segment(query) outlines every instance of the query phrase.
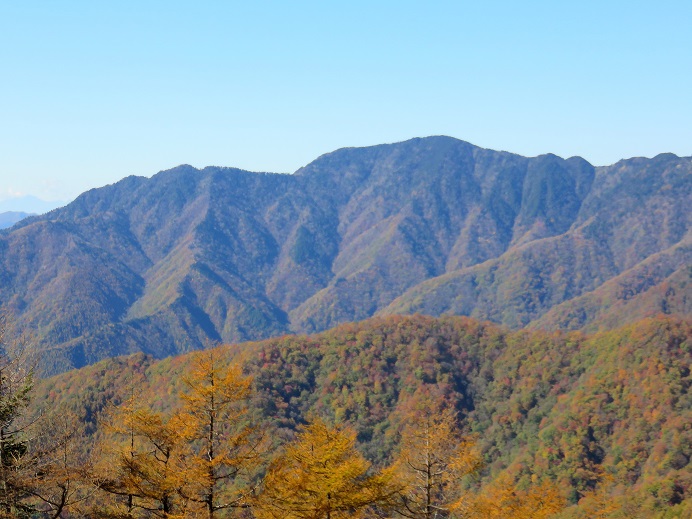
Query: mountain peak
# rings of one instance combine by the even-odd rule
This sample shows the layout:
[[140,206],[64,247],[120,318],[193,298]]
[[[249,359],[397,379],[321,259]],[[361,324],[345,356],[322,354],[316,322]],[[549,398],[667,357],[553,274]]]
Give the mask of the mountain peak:
[[[597,170],[578,156],[565,160],[551,153],[533,158],[481,148],[444,135],[360,148],[344,148],[319,157],[294,175],[260,174],[211,166],[201,170],[185,163],[150,177],[134,177],[82,194],[75,202],[46,216],[33,217],[0,234],[0,305],[14,312],[27,327],[41,329],[41,348],[47,352],[45,371],[56,372],[121,353],[143,351],[160,357],[202,346],[209,340],[232,342],[258,339],[289,332],[311,332],[384,313],[465,314],[519,328],[536,321],[553,308],[592,291],[625,271],[649,272],[651,280],[664,280],[691,259],[689,249],[679,245],[692,224],[688,206],[692,182],[692,161],[667,154],[653,159],[636,159]],[[638,293],[648,286],[640,282],[621,293]],[[667,308],[682,307],[670,298]],[[636,270],[647,258],[652,263]]]

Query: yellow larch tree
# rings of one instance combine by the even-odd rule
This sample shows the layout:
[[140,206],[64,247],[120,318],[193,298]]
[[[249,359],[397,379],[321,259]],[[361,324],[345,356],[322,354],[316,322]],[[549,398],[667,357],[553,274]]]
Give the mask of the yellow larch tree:
[[370,463],[355,449],[356,435],[350,428],[329,426],[322,419],[316,419],[304,427],[293,442],[286,446],[285,452],[274,460],[268,471],[255,515],[262,519],[341,519],[362,517],[373,506],[388,504],[396,489],[391,486],[391,476],[385,472],[369,475]]
[[252,478],[262,460],[264,442],[260,429],[249,421],[246,403],[251,394],[251,379],[243,376],[240,367],[230,364],[222,349],[218,348],[196,352],[190,356],[190,368],[183,380],[187,389],[181,396],[183,405],[179,417],[191,449],[190,465],[194,466],[197,477],[186,489],[186,497],[203,508],[208,519],[215,517],[220,511],[247,507],[254,489]]
[[185,490],[198,476],[194,468],[187,463],[189,452],[185,429],[179,415],[175,414],[169,418],[145,408],[140,407],[134,402],[128,402],[115,412],[105,429],[108,436],[107,444],[103,448],[104,454],[98,462],[94,472],[99,475],[98,487],[116,499],[103,499],[90,512],[90,517],[109,518],[127,517],[131,518],[158,517],[166,519],[176,519],[188,517],[188,503],[184,496]]
[[454,503],[460,506],[462,479],[476,473],[482,466],[482,457],[472,437],[462,436],[459,432],[455,413],[452,409],[438,410],[434,407],[427,407],[408,416],[407,424],[403,431],[399,451],[393,466],[394,473],[402,488],[397,497],[395,511],[397,515],[410,519],[435,519],[449,517]]

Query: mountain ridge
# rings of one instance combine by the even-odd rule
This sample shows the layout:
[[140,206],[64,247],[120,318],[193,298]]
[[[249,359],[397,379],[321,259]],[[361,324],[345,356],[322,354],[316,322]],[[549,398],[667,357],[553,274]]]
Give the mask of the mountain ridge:
[[[626,159],[605,167],[595,167],[577,156],[565,159],[549,154],[532,158],[485,149],[448,137],[431,137],[363,148],[344,148],[325,154],[292,174],[248,172],[234,168],[179,166],[148,178],[131,176],[108,186],[87,191],[67,206],[27,220],[0,234],[0,303],[27,329],[36,330],[40,348],[50,352],[42,369],[54,373],[100,360],[107,356],[143,351],[159,357],[196,349],[214,341],[237,342],[292,332],[315,332],[346,322],[391,312],[461,313],[518,328],[536,322],[554,307],[585,294],[658,253],[684,241],[692,222],[687,206],[692,197],[692,159],[663,154],[650,159]],[[671,268],[681,268],[691,260],[687,253],[676,255]]]

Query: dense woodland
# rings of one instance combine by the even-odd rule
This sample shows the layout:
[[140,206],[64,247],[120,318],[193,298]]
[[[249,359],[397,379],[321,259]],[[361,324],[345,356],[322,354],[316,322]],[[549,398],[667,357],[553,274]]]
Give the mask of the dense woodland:
[[692,329],[690,321],[660,317],[588,337],[578,332],[513,331],[464,317],[395,316],[346,325],[314,336],[292,336],[201,351],[159,361],[141,354],[112,359],[48,379],[34,381],[17,337],[5,341],[8,362],[2,366],[2,457],[1,505],[7,517],[228,517],[293,518],[387,517],[391,518],[550,517],[562,518],[629,517],[686,518],[691,511],[692,404],[690,400]]

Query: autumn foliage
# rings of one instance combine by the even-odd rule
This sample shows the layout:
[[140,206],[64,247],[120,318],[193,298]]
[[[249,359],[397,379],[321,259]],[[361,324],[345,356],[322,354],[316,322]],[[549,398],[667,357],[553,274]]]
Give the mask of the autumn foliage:
[[274,460],[269,467],[258,502],[257,517],[263,519],[344,519],[354,517],[363,517],[369,508],[387,503],[399,488],[388,471],[370,472],[371,464],[357,451],[355,432],[350,429],[329,425],[319,418],[307,424],[292,442]]
[[410,519],[431,519],[450,516],[453,511],[464,508],[464,504],[468,497],[468,492],[463,492],[462,485],[467,477],[477,474],[483,466],[483,459],[474,438],[461,435],[454,412],[450,409],[436,409],[435,402],[426,402],[427,407],[409,416],[400,443],[393,467],[401,488],[397,495],[394,509],[397,515]]
[[[375,476],[387,477],[386,498],[357,509],[353,502],[348,513],[382,517],[419,517],[435,513],[438,518],[551,516],[567,519],[594,517],[681,518],[689,514],[692,405],[689,394],[692,329],[686,320],[652,319],[614,331],[588,336],[577,333],[512,332],[467,318],[390,317],[349,325],[312,337],[292,336],[203,352],[219,356],[213,387],[230,372],[239,383],[231,393],[243,396],[211,420],[210,379],[193,376],[201,354],[156,361],[141,355],[115,359],[88,369],[38,383],[34,403],[59,402],[81,418],[87,448],[97,437],[128,454],[130,450],[126,413],[130,394],[128,381],[135,380],[138,406],[164,427],[185,415],[184,425],[173,428],[180,435],[185,477],[172,496],[173,512],[209,516],[209,496],[214,495],[211,513],[216,517],[278,516],[281,474],[301,466],[296,456],[305,433],[319,421],[351,439],[354,473],[353,484],[360,484]],[[146,499],[123,486],[119,494],[105,494],[103,489],[119,480],[100,471],[99,503],[146,503]],[[107,400],[121,409],[120,432],[110,434],[103,426]],[[136,449],[142,459],[154,450],[143,434]],[[436,467],[427,484],[422,484],[426,463]],[[207,388],[193,399],[192,378]],[[433,447],[426,462],[420,441]],[[463,469],[454,457],[472,456]],[[212,420],[217,441],[209,443]],[[143,516],[160,512],[140,510]],[[219,392],[213,402],[226,398]],[[110,460],[109,471],[118,466]]]

